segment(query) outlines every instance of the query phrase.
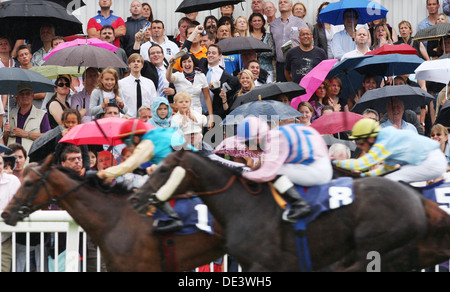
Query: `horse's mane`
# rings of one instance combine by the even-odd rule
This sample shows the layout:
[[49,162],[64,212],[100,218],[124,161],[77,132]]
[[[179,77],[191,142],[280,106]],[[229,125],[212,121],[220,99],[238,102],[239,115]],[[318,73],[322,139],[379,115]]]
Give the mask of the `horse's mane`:
[[129,196],[132,191],[129,188],[126,184],[122,183],[118,183],[113,186],[105,184],[103,180],[99,178],[95,173],[86,175],[85,177],[81,177],[78,173],[68,168],[59,165],[54,167],[63,173],[73,180],[83,183],[94,188],[103,193],[110,193],[118,195],[125,195]]
[[193,153],[198,156],[202,159],[206,160],[211,163],[214,164],[219,167],[224,169],[229,172],[230,172],[234,175],[241,177],[244,170],[242,167],[232,167],[224,164],[219,161],[213,160],[205,153],[201,151],[193,152]]

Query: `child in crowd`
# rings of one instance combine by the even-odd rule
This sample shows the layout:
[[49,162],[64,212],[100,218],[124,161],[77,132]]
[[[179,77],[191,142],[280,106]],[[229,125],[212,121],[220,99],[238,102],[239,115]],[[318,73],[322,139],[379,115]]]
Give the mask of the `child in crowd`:
[[174,98],[174,103],[178,110],[178,111],[174,116],[173,114],[172,120],[177,123],[184,136],[185,140],[190,144],[197,148],[196,145],[200,144],[203,137],[202,133],[203,127],[207,125],[207,118],[200,113],[190,109],[191,107],[191,95],[186,92],[181,92],[176,94]]
[[147,122],[153,125],[160,128],[168,128],[170,127],[177,128],[178,124],[172,120],[173,111],[171,106],[167,99],[163,97],[157,97],[154,101],[152,107],[152,118]]
[[127,113],[128,109],[123,101],[123,95],[119,88],[119,76],[117,71],[111,67],[107,67],[101,74],[99,81],[99,88],[93,90],[91,95],[90,106],[90,114],[94,117],[105,112],[106,106],[111,103],[116,103],[119,107],[122,113],[125,114]]

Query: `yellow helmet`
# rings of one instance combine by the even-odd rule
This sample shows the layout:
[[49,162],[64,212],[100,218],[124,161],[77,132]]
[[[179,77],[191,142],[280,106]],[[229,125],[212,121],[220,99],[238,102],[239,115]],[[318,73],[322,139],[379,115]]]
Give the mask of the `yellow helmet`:
[[381,127],[378,122],[372,119],[366,118],[358,121],[353,127],[352,131],[352,135],[348,138],[352,140],[362,139],[366,139],[372,137],[377,137],[379,132],[381,131]]

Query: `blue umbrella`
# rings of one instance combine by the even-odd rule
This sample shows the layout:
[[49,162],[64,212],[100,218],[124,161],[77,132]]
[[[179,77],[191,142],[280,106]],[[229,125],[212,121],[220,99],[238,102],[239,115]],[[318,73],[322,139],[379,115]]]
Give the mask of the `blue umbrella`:
[[11,149],[1,144],[0,145],[0,153],[6,152],[11,150]]
[[373,1],[363,0],[342,0],[342,1],[331,3],[321,10],[318,20],[320,22],[327,23],[335,25],[340,25],[344,24],[343,18],[344,12],[348,9],[353,9],[357,11],[359,15],[358,20],[358,24],[365,24],[371,22],[375,20],[386,18],[388,10],[382,6],[378,3]]
[[388,55],[376,55],[371,58],[365,59],[355,66],[355,70],[362,74],[373,74],[379,76],[391,76],[409,74],[414,74],[416,69],[425,61],[416,55],[390,54]]
[[289,105],[278,101],[272,100],[260,100],[252,102],[246,103],[241,105],[235,109],[223,120],[222,125],[233,125],[241,123],[245,118],[251,116],[260,117],[268,122],[275,122],[282,121],[303,116],[302,114],[293,108]]
[[22,83],[28,83],[33,89],[34,93],[54,92],[54,85],[49,79],[42,75],[34,71],[17,68],[0,68],[0,94],[8,94],[12,95],[17,94],[18,85]]

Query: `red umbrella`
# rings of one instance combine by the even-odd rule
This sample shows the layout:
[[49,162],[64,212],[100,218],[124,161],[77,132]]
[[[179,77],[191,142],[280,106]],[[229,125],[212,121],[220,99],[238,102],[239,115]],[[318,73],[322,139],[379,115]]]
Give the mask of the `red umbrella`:
[[[120,118],[113,117],[111,118],[107,118],[101,119],[87,123],[78,125],[71,129],[59,142],[62,143],[69,143],[77,145],[110,145],[114,146],[122,144],[121,140],[119,139],[120,131],[122,124],[128,120]],[[146,124],[149,131],[155,128],[152,124]]]
[[411,46],[407,44],[401,44],[399,45],[384,45],[381,47],[375,50],[366,53],[366,55],[382,55],[395,54],[412,55],[416,55],[418,56],[417,50],[415,49]]
[[354,124],[365,117],[361,115],[350,112],[332,112],[334,113],[327,114],[322,116],[318,119],[313,122],[310,126],[317,130],[321,135],[331,135],[333,134],[352,130]]

